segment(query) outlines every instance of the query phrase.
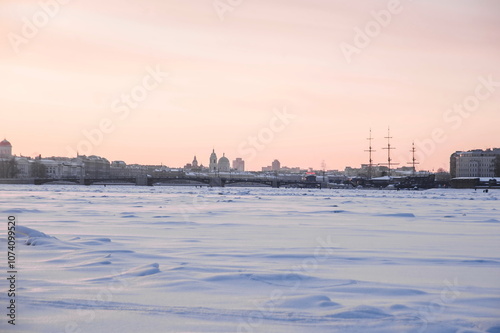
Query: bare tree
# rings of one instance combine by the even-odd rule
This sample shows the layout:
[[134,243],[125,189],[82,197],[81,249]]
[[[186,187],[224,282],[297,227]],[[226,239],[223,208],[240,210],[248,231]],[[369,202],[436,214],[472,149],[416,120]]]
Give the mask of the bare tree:
[[0,161],[0,178],[15,178],[19,172],[16,159],[14,158],[9,159],[11,160],[4,160]]
[[494,173],[495,177],[500,177],[500,155],[497,155],[494,161]]
[[31,166],[31,172],[30,170],[31,177],[36,178],[47,178],[47,167],[43,164],[38,161],[35,161]]

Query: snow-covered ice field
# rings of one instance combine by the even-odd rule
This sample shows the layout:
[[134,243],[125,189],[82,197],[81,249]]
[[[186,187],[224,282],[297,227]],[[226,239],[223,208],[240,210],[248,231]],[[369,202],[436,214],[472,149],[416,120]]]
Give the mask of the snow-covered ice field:
[[[421,191],[346,190],[302,190],[298,189],[101,186],[50,186],[0,185],[0,216],[4,221],[0,236],[4,255],[1,261],[1,332],[376,332],[500,332],[500,190],[483,191],[440,189]],[[17,314],[15,327],[7,323],[7,219],[10,214],[17,217]]]

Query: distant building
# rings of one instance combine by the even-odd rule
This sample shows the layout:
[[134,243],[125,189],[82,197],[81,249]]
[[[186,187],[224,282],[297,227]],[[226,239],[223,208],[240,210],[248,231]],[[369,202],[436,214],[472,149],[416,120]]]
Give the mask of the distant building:
[[[280,172],[283,173],[289,173],[293,174],[298,173],[303,173],[307,171],[299,167],[290,167],[284,166],[280,168]],[[272,170],[272,167],[271,168]]]
[[225,154],[222,155],[224,156],[220,158],[218,162],[218,168],[219,172],[230,172],[230,164],[229,159],[225,157]]
[[245,171],[245,163],[243,159],[241,158],[236,158],[232,163],[233,169],[234,169],[241,172]]
[[69,178],[80,178],[82,174],[84,166],[83,161],[76,158],[58,157],[51,157],[43,158],[39,156],[33,159],[29,157],[20,156],[15,158],[19,172],[16,177],[19,178],[50,178],[54,179]]
[[82,177],[84,170],[84,164],[82,160],[78,158],[58,157],[49,157],[42,159],[40,155],[34,162],[39,162],[45,165],[47,169],[47,176],[50,178],[78,178]]
[[450,174],[453,168],[452,176],[457,177],[495,177],[495,162],[497,157],[500,158],[500,148],[492,148],[494,149],[479,150],[481,149],[472,150],[465,152],[455,152],[450,159]]
[[0,142],[0,158],[8,158],[12,157],[12,146],[10,142],[5,139],[4,140]]
[[129,177],[134,177],[147,175],[151,169],[147,166],[146,165],[134,164],[131,164],[127,165],[122,176]]
[[0,178],[14,178],[19,177],[20,171],[19,173],[19,168],[16,160],[17,158],[12,156],[12,146],[9,141],[5,139],[0,142]]
[[[270,166],[263,167],[261,168],[262,172],[279,171],[281,171],[281,166],[280,162],[276,159],[275,159]],[[285,170],[283,171],[290,171],[290,168],[285,167]]]
[[62,177],[65,178],[78,178],[82,177],[84,169],[84,165],[80,160],[76,159],[65,158],[61,158],[62,173]]
[[[210,156],[209,165],[209,172],[213,173],[218,172],[230,172],[231,169],[229,160],[225,155],[225,153],[218,161],[217,159],[217,155],[214,150],[213,150]],[[204,168],[200,165],[200,169]]]
[[110,162],[105,158],[93,155],[86,157],[88,156],[82,155],[77,156],[77,161],[83,163],[84,173],[84,178],[106,178],[110,177]]
[[127,168],[127,164],[123,161],[117,160],[119,161],[112,161],[110,165],[110,176],[115,178],[124,177],[128,177],[129,175]]
[[457,166],[457,158],[460,153],[463,153],[460,151],[458,151],[450,155],[450,174],[451,178],[453,178],[457,177],[456,164]]
[[47,159],[42,159],[38,161],[45,166],[46,170],[46,176],[47,178],[58,179],[62,177],[62,165],[63,164],[58,161]]
[[209,172],[217,172],[218,170],[217,156],[213,148],[213,151],[210,156],[209,161]]
[[187,163],[184,167],[183,169],[186,171],[201,171],[203,166],[201,164],[201,167],[198,163],[196,156],[194,156],[192,163]]
[[119,160],[117,161],[112,161],[110,165],[111,167],[120,168],[126,168],[127,165],[126,164],[124,161]]
[[272,170],[275,171],[279,171],[281,169],[281,165],[280,163],[276,158],[272,163]]
[[31,166],[32,162],[31,158],[25,157],[18,157],[17,159],[16,157],[17,167],[19,171],[19,172],[16,177],[19,178],[29,178],[31,175]]

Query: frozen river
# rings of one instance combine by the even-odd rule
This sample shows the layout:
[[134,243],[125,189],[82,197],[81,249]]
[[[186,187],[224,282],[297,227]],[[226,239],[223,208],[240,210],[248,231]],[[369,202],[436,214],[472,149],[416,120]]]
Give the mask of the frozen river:
[[0,236],[3,250],[7,248],[7,220],[10,215],[16,217],[16,326],[9,325],[7,315],[7,250],[1,261],[1,332],[410,332],[500,332],[500,190],[483,191],[439,189],[424,191],[346,190],[302,190],[298,189],[101,186],[50,186],[0,185],[0,216],[4,221]]

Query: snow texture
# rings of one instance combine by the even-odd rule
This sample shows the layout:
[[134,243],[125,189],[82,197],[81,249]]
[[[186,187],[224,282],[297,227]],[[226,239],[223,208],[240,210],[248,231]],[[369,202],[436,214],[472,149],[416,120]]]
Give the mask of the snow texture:
[[[47,185],[43,186],[0,185],[0,213],[5,217],[15,215],[17,219],[17,310],[16,327],[8,324],[4,313],[0,322],[0,332],[429,332],[500,332],[500,190],[481,191],[441,189],[424,191],[281,189],[261,188],[221,188]],[[2,247],[8,246],[5,226],[0,235]],[[1,278],[1,290],[8,290],[6,278]],[[6,260],[2,260],[0,269],[6,274]],[[8,305],[2,291],[2,308]]]

